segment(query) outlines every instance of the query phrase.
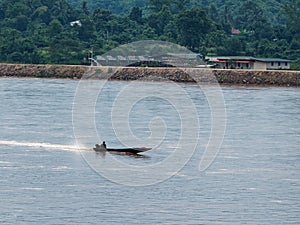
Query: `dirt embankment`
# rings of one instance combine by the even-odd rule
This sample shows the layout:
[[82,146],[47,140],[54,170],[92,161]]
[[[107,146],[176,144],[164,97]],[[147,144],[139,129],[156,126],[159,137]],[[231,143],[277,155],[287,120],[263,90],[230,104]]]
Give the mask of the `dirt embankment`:
[[57,65],[47,65],[25,64],[0,64],[0,76],[15,77],[27,77],[48,78],[73,78],[77,77],[80,78],[84,73],[87,67],[79,66]]
[[21,64],[0,64],[0,77],[26,77],[47,78],[90,79],[105,79],[128,80],[141,80],[160,81],[169,80],[177,82],[191,82],[214,83],[238,85],[263,85],[286,86],[300,86],[300,71],[268,71],[246,70],[225,70],[213,69],[191,68],[147,68],[125,67],[94,67],[82,66],[60,65],[43,65]]

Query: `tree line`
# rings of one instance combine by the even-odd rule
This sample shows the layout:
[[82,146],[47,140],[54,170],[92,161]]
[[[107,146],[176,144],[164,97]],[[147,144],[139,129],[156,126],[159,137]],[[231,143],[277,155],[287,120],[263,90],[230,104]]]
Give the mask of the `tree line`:
[[295,60],[294,68],[300,65],[300,0],[276,1],[277,6],[272,15],[267,13],[265,6],[259,1],[250,0],[237,2],[233,0],[225,1],[202,1],[202,5],[191,4],[192,0],[149,0],[147,7],[142,0],[133,2],[138,6],[132,6],[127,13],[115,14],[109,9],[90,7],[87,1],[82,1],[80,7],[71,6],[66,0],[2,0],[0,10],[0,62],[31,63],[85,64],[90,50],[93,49],[94,54],[102,54],[120,45],[141,40],[162,40],[182,45],[195,52],[204,56],[213,55],[244,55],[258,57],[284,58]]

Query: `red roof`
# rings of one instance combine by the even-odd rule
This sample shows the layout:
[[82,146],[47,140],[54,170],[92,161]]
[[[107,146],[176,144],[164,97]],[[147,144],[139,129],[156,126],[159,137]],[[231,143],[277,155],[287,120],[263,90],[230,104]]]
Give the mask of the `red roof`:
[[236,35],[240,34],[242,32],[240,30],[232,28],[231,30],[231,34]]
[[213,60],[213,62],[227,62],[227,60],[221,60],[215,59],[217,60]]

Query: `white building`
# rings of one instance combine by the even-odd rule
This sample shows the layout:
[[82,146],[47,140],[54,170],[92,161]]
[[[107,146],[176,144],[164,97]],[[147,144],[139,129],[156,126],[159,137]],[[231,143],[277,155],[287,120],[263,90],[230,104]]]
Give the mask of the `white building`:
[[227,69],[246,69],[265,70],[286,70],[290,69],[290,64],[291,60],[282,59],[274,58],[259,58],[249,57],[239,56],[223,57],[219,56],[221,57],[212,57],[208,58],[209,60],[210,61],[216,64],[216,68]]

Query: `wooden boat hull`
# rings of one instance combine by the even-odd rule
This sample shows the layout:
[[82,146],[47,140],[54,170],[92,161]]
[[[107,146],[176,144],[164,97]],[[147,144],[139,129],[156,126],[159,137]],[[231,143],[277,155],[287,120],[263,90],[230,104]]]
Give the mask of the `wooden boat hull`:
[[141,148],[119,148],[121,149],[117,148],[109,148],[97,147],[92,148],[97,152],[106,151],[110,152],[123,153],[127,153],[136,154],[141,153],[147,151],[152,149],[150,148],[143,147]]

